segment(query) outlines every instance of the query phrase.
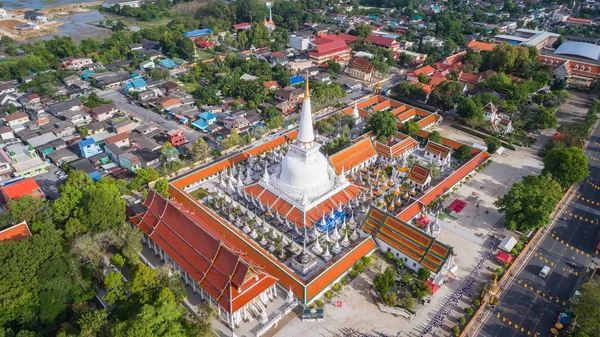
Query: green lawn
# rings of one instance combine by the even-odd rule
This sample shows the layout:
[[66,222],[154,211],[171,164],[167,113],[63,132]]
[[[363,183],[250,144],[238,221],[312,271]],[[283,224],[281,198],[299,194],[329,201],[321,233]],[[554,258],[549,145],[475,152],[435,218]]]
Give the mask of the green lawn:
[[198,56],[201,60],[205,60],[213,58],[217,55],[203,50],[197,50],[197,54]]

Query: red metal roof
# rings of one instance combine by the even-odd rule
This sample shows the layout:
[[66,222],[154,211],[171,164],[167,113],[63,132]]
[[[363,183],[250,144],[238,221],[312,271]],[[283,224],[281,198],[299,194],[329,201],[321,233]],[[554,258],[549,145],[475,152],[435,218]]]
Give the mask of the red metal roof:
[[385,46],[388,47],[395,47],[399,46],[399,43],[395,40],[391,38],[388,38],[372,34],[370,35],[365,40],[365,41],[379,45]]
[[1,188],[2,194],[4,197],[4,201],[7,202],[10,200],[17,200],[21,197],[25,195],[30,195],[41,198],[45,198],[44,194],[37,183],[33,178],[27,178],[20,181],[6,185]]
[[[263,272],[261,267],[245,255],[239,253],[239,248],[235,246],[218,233],[205,224],[205,221],[175,202],[167,200],[159,194],[150,189],[143,205],[148,209],[131,220],[180,266],[209,294],[225,309],[232,313],[250,301],[258,294],[277,282],[277,279]],[[248,291],[252,291],[253,296],[246,295]]]
[[21,223],[13,226],[0,231],[0,242],[19,241],[31,236],[32,235],[25,221]]

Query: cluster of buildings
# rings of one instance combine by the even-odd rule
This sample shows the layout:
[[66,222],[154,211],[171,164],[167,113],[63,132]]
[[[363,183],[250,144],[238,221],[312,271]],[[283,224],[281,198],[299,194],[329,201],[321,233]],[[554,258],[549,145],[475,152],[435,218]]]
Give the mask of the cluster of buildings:
[[[299,303],[310,304],[343,278],[361,258],[377,250],[390,251],[410,269],[428,268],[432,273],[430,284],[441,285],[449,273],[457,268],[452,253],[452,247],[436,240],[439,230],[436,215],[427,213],[427,206],[458,183],[489,158],[489,154],[472,148],[473,156],[464,162],[454,162],[450,154],[463,144],[447,139],[441,142],[421,144],[410,136],[398,133],[386,142],[380,142],[369,133],[356,138],[351,146],[327,158],[320,151],[321,144],[314,134],[310,102],[310,93],[307,82],[302,101],[301,117],[298,129],[257,145],[237,155],[171,181],[169,201],[152,191],[132,220],[144,233],[144,243],[177,271],[188,285],[216,308],[219,315],[232,329],[237,329],[255,317],[262,331],[273,325],[282,316],[272,314]],[[361,124],[364,118],[377,111],[389,110],[397,117],[398,126],[409,120],[415,120],[421,126],[420,137],[426,138],[428,128],[441,121],[442,116],[376,95],[342,111]],[[190,194],[199,187],[208,191],[208,196],[199,201]],[[442,171],[441,176],[432,176],[430,165],[437,165]],[[179,233],[195,233],[192,240],[182,241]],[[389,166],[393,168],[390,176],[382,173],[384,168]],[[406,161],[409,157],[417,159],[412,165]]]

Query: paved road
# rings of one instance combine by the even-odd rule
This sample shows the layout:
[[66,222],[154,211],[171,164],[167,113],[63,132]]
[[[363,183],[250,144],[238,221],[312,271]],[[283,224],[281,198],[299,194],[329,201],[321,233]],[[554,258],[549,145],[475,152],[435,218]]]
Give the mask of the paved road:
[[[535,254],[509,287],[485,323],[478,335],[485,337],[501,337],[528,336],[527,331],[532,337],[536,332],[540,336],[548,336],[564,303],[568,303],[570,297],[574,291],[579,277],[588,261],[595,252],[595,248],[599,239],[600,225],[600,207],[589,202],[600,202],[600,191],[591,184],[600,186],[600,161],[589,159],[590,175],[575,192],[580,198],[574,197],[572,201],[535,252]],[[600,158],[600,127],[594,131],[586,153],[589,158]],[[553,269],[545,280],[537,275],[545,264]],[[576,220],[571,214],[579,216]],[[573,261],[576,265],[572,266]]]
[[159,125],[160,129],[164,131],[168,131],[172,129],[179,129],[183,131],[187,139],[192,143],[202,135],[198,132],[185,127],[173,120],[166,120],[165,116],[155,112],[133,104],[130,104],[128,97],[116,90],[103,90],[98,92],[98,96],[105,99],[112,100],[122,112],[129,114],[133,113],[138,118],[143,121],[151,121]]

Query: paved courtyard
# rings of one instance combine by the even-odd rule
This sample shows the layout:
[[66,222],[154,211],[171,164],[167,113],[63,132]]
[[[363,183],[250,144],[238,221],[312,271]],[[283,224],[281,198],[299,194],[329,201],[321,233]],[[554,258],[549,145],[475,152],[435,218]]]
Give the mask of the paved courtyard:
[[[351,328],[364,333],[383,333],[395,336],[399,331],[405,336],[418,336],[469,276],[477,264],[490,252],[490,248],[497,245],[499,240],[490,238],[494,234],[501,234],[502,215],[497,211],[493,203],[498,197],[506,193],[512,184],[524,176],[541,172],[542,162],[536,154],[549,138],[551,134],[543,134],[538,137],[538,143],[532,148],[519,148],[515,151],[507,150],[502,154],[493,154],[492,163],[478,173],[474,173],[473,178],[455,191],[445,200],[444,205],[448,206],[453,200],[458,198],[467,202],[466,207],[458,214],[452,213],[456,220],[447,217],[440,222],[441,234],[437,237],[440,241],[454,247],[456,255],[455,261],[459,268],[454,275],[450,276],[446,285],[442,287],[411,321],[382,312],[377,307],[369,293],[375,271],[369,271],[358,277],[340,293],[333,297],[331,303],[341,300],[343,304],[341,309],[332,304],[325,305],[326,319],[321,322],[302,322],[298,317],[278,332],[275,336],[343,336],[346,329]],[[492,270],[499,266],[494,260],[485,260],[483,270],[470,290],[471,296],[466,295],[448,316],[444,326],[434,331],[438,336],[448,335],[450,329],[464,313],[464,308],[468,306],[481,287],[489,278]],[[470,145],[483,143],[483,141],[443,123],[436,128],[444,136]],[[371,268],[379,269],[376,261]]]

